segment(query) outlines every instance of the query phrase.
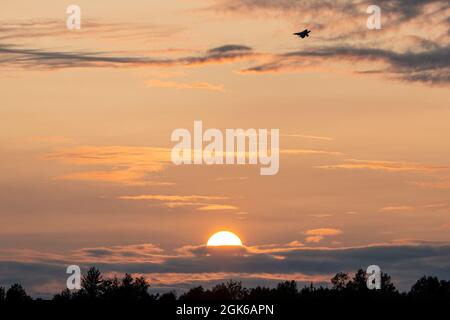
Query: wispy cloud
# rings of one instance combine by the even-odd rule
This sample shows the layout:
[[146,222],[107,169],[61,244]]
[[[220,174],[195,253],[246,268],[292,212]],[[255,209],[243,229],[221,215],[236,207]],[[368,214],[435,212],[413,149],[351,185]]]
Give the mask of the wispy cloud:
[[399,212],[410,211],[415,210],[415,207],[411,206],[407,206],[403,205],[404,206],[392,206],[384,207],[379,210],[379,212]]
[[28,48],[23,48],[18,46],[4,45],[0,44],[0,52],[2,59],[0,62],[0,66],[23,68],[50,69],[58,69],[82,67],[157,67],[183,66],[185,67],[202,65],[214,63],[217,64],[230,62],[254,56],[255,54],[249,47],[236,45],[227,45],[211,49],[200,55],[175,58],[155,58],[142,56],[120,55],[109,52],[54,51]]
[[166,81],[155,79],[147,81],[147,86],[151,87],[162,88],[185,89],[191,89],[211,91],[225,92],[225,89],[223,85],[217,85],[211,84],[207,82],[200,82],[186,83],[174,81]]
[[231,205],[215,204],[207,204],[209,205],[205,205],[198,208],[199,211],[210,211],[227,210],[238,210],[239,208],[235,206]]
[[122,184],[140,186],[138,185],[147,186],[154,186],[158,185],[162,186],[166,185],[173,185],[173,183],[168,182],[164,182],[148,181],[147,177],[149,172],[153,170],[147,171],[147,169],[141,168],[137,169],[127,168],[128,169],[120,170],[114,169],[112,170],[75,172],[61,175],[55,178],[55,180],[78,181],[89,181],[96,182],[115,183]]
[[[271,14],[288,18],[292,17],[292,24],[302,24],[313,29],[314,35],[302,50],[282,52],[260,52],[244,44],[226,44],[195,54],[198,50],[190,48],[185,49],[161,48],[143,53],[129,51],[124,53],[94,48],[90,51],[78,50],[50,50],[30,46],[36,37],[54,36],[63,32],[64,28],[57,27],[63,22],[54,20],[23,22],[4,22],[0,27],[6,44],[0,44],[0,66],[17,68],[49,70],[80,67],[87,68],[114,67],[193,67],[208,64],[219,64],[243,60],[251,61],[258,60],[257,64],[243,69],[241,73],[259,73],[293,71],[298,72],[311,69],[333,71],[334,65],[359,74],[376,75],[404,81],[446,85],[450,82],[450,68],[449,64],[450,36],[448,15],[450,11],[446,0],[416,1],[399,0],[393,1],[383,0],[379,2],[383,13],[383,31],[375,33],[365,28],[366,10],[371,1],[331,1],[327,0],[311,1],[284,0],[280,1],[268,0],[216,0],[210,9],[216,12],[230,12],[247,17]],[[68,34],[76,37],[95,31],[96,37],[132,39],[167,36],[180,31],[181,27],[171,26],[141,25],[130,23],[106,23],[86,20],[81,31]],[[223,86],[204,83],[183,83],[167,81],[150,81],[149,86],[223,91]],[[162,58],[147,54],[162,52],[168,55]],[[182,57],[178,53],[187,54]]]
[[450,189],[450,179],[440,179],[436,181],[413,181],[409,182],[410,184],[423,188],[428,188],[432,189],[445,190]]
[[22,20],[13,20],[0,22],[0,41],[26,41],[31,43],[37,39],[48,38],[54,39],[58,37],[65,38],[70,37],[71,39],[78,38],[88,38],[91,36],[98,40],[114,39],[115,41],[119,40],[160,39],[166,37],[173,36],[183,30],[179,26],[131,23],[123,22],[108,22],[86,18],[83,17],[82,28],[74,32],[67,32],[64,19],[46,19]]
[[384,0],[377,3],[382,9],[382,31],[374,31],[366,29],[367,7],[373,3],[369,1],[353,1],[349,0],[335,1],[324,0],[310,1],[284,0],[280,1],[268,0],[217,0],[211,8],[216,12],[226,12],[241,16],[258,18],[270,16],[290,21],[293,29],[300,24],[313,30],[312,37],[302,44],[302,50],[274,53],[267,61],[242,70],[243,73],[266,73],[285,72],[326,71],[330,72],[339,71],[370,75],[376,75],[398,80],[439,85],[447,85],[450,81],[450,66],[448,57],[450,53],[450,23],[448,19],[450,8],[445,0],[418,1],[398,0]]
[[315,229],[311,229],[304,232],[309,237],[306,237],[305,241],[311,243],[317,243],[321,241],[326,237],[335,236],[339,235],[343,233],[342,230],[334,228],[319,228]]
[[[410,51],[398,52],[393,50],[370,47],[344,46],[326,46],[274,55],[273,59],[269,62],[251,67],[241,71],[244,73],[265,73],[289,71],[300,71],[313,68],[317,66],[323,67],[325,63],[335,62],[337,63],[348,62],[352,71],[361,73],[382,74],[389,77],[414,82],[423,82],[437,84],[445,84],[450,82],[450,63],[448,57],[450,54],[450,45],[438,46],[419,51]],[[374,62],[383,63],[374,69],[373,63],[370,70],[365,69],[367,64],[361,64],[359,70],[354,68],[355,62]]]
[[[302,24],[318,31],[314,36],[329,41],[346,39],[344,37],[366,41],[370,32],[365,26],[366,8],[374,3],[364,0],[358,1],[346,0],[336,1],[324,0],[310,1],[288,0],[217,0],[209,9],[218,12],[232,13],[239,16],[259,18],[268,16],[281,17],[295,25]],[[445,26],[449,8],[446,0],[417,1],[401,0],[383,0],[375,3],[381,7],[383,16],[384,34],[391,34],[390,31],[403,35],[399,31],[410,22],[421,23],[433,20],[434,24],[429,28],[436,28],[442,25]],[[409,29],[409,34],[418,31]]]
[[[76,166],[82,166],[88,168],[87,170],[77,171],[59,175],[56,179],[60,180],[104,182],[125,184],[132,185],[169,185],[173,184],[172,182],[152,180],[151,174],[164,170],[173,163],[170,156],[171,148],[127,146],[75,146],[71,148],[64,148],[45,156],[44,159],[57,161]],[[322,155],[339,156],[343,154],[339,152],[307,149],[282,149],[279,153],[292,156],[301,155]],[[220,152],[224,157],[227,152]],[[237,179],[233,177],[225,180]],[[246,179],[240,176],[239,180]],[[104,167],[99,170],[98,167]]]
[[250,246],[246,247],[246,250],[251,253],[260,254],[269,254],[273,255],[277,258],[277,254],[294,250],[304,246],[304,244],[299,241],[295,240],[288,243],[282,244],[272,244],[260,245]]
[[214,196],[189,195],[138,195],[136,196],[120,196],[119,199],[128,200],[152,200],[167,201],[180,202],[197,201],[220,200],[229,199],[228,197]]
[[67,180],[78,180],[120,183],[134,185],[163,184],[167,184],[167,182],[156,182],[148,179],[149,174],[163,170],[171,163],[170,156],[170,149],[146,147],[108,146],[78,146],[80,147],[67,148],[51,154],[44,158],[48,160],[56,160],[65,163],[80,166],[94,167],[103,166],[105,170],[91,170],[76,172],[61,175],[56,179]]
[[387,206],[380,209],[379,212],[384,213],[400,213],[404,212],[423,211],[429,212],[430,211],[435,211],[446,210],[450,207],[448,203],[431,203],[433,204],[417,205],[401,205]]
[[327,169],[362,169],[379,170],[397,172],[431,172],[448,169],[448,167],[444,166],[435,166],[418,163],[410,162],[381,161],[373,160],[346,159],[344,163],[331,165],[316,166],[316,168]]
[[97,263],[101,262],[102,263],[106,262],[111,263],[161,263],[170,256],[165,253],[165,251],[158,246],[153,244],[139,244],[135,245],[131,245],[103,247],[83,248],[72,252],[72,258],[81,262]]

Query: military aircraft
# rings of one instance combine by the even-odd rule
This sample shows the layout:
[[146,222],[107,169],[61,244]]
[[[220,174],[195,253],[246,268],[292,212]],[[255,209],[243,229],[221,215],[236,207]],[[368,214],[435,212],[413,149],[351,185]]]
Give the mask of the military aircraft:
[[303,31],[292,34],[295,35],[303,39],[303,38],[308,37],[309,37],[309,34],[311,31],[307,29],[306,29]]

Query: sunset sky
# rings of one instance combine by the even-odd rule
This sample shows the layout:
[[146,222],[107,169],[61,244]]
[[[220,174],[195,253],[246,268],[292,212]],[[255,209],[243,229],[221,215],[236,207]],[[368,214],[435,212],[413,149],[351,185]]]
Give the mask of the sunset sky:
[[[281,280],[324,283],[337,271],[350,271],[376,264],[392,275],[398,287],[405,289],[424,273],[450,279],[450,7],[447,0],[414,1],[400,0],[355,1],[247,0],[88,1],[2,0],[0,18],[0,286],[19,281],[35,296],[47,296],[65,287],[66,265],[98,266],[102,272],[143,274],[155,290],[182,290],[198,284],[206,285],[230,278],[241,280],[247,285],[270,285]],[[193,130],[194,120],[202,120],[205,128],[280,129],[280,170],[276,176],[260,176],[258,165],[173,165],[170,156],[172,131],[178,128]],[[218,230],[234,231],[244,243],[244,256],[209,255],[204,247],[209,237]],[[71,4],[81,6],[81,30],[66,29],[66,7]],[[382,30],[367,30],[367,8],[371,3],[381,6]],[[291,34],[307,28],[311,30],[310,38],[300,39]]]

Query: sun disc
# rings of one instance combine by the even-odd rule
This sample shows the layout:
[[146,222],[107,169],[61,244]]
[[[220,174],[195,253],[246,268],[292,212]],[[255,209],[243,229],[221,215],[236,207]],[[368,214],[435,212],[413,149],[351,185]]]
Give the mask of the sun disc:
[[242,242],[239,237],[235,234],[231,232],[227,231],[221,231],[212,235],[209,239],[207,243],[207,246],[242,246]]

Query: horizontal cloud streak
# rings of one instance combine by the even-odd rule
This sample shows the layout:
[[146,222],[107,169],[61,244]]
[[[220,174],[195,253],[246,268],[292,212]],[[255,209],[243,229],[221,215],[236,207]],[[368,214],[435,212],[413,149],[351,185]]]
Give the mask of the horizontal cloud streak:
[[[66,173],[55,178],[59,180],[80,181],[92,181],[114,183],[120,183],[130,185],[171,185],[171,182],[149,180],[149,175],[164,170],[171,165],[171,148],[128,146],[73,146],[75,147],[61,149],[43,157],[46,160],[52,160],[76,166],[95,167],[95,170],[89,170],[78,172]],[[341,152],[306,149],[281,149],[280,154],[288,156],[317,155],[338,156],[343,155]],[[219,151],[215,154],[225,157],[227,151]],[[245,151],[245,156],[248,157],[250,153]],[[106,169],[98,169],[99,166]]]
[[117,23],[97,21],[87,18],[83,18],[82,28],[74,32],[68,32],[64,20],[58,19],[18,20],[4,21],[0,23],[0,41],[7,40],[28,40],[32,41],[38,39],[49,37],[50,38],[61,37],[61,39],[66,37],[77,38],[88,37],[94,34],[96,39],[119,39],[123,40],[136,39],[157,39],[172,36],[181,31],[181,27],[131,23]]
[[379,170],[397,172],[436,172],[434,171],[449,169],[445,166],[435,166],[422,164],[418,163],[408,162],[381,161],[371,160],[347,159],[344,163],[340,164],[330,165],[317,166],[316,168],[327,169],[362,169]]
[[305,241],[311,243],[318,243],[324,239],[326,237],[339,235],[343,233],[342,230],[334,228],[318,228],[316,229],[312,229],[305,231],[305,234],[309,237],[306,237]]
[[[319,0],[315,1],[295,0],[218,0],[213,8],[217,10],[236,11],[245,11],[245,12],[257,10],[275,10],[287,12],[291,12],[295,11],[302,12],[311,10],[319,13],[324,10],[339,9],[346,15],[359,12],[361,7],[365,9],[369,5],[373,3],[369,1],[355,1],[347,0],[341,1]],[[432,0],[428,1],[414,0],[381,0],[376,3],[389,12],[397,14],[404,18],[411,18],[422,14],[424,7],[429,4],[436,3],[445,4],[446,0]]]
[[[388,66],[383,69],[372,70],[370,73],[384,74],[389,77],[393,77],[409,81],[415,81],[439,84],[440,83],[450,83],[450,46],[446,45],[417,52],[409,51],[401,52],[385,49],[348,46],[343,46],[321,47],[275,55],[272,61],[245,69],[241,72],[248,73],[261,73],[291,71],[298,71],[316,65],[321,65],[328,61],[340,62],[345,61],[349,62],[368,61],[382,62]],[[357,71],[352,66],[350,70]]]
[[[163,170],[171,163],[170,156],[170,149],[162,148],[118,146],[80,146],[71,148],[63,149],[46,156],[45,159],[50,160],[56,160],[65,163],[80,166],[103,166],[109,168],[104,170],[87,171],[70,173],[59,176],[56,179],[65,180],[93,181],[119,183],[131,185],[166,185],[171,183],[166,182],[148,181],[148,174]],[[111,167],[115,169],[108,169]]]
[[193,201],[197,201],[202,200],[200,201],[209,200],[221,200],[228,199],[228,197],[211,196],[191,195],[186,195],[188,196],[182,195],[139,195],[137,196],[123,196],[119,197],[119,199],[128,200],[149,200],[172,201],[178,202]]
[[186,89],[193,89],[200,90],[215,91],[224,92],[225,90],[223,86],[221,85],[215,85],[205,82],[184,83],[175,81],[165,81],[154,79],[156,80],[151,80],[147,81],[147,86],[152,87],[159,88],[163,88]]
[[192,207],[197,207],[197,211],[208,211],[231,210],[235,210],[240,209],[233,205],[226,204],[210,203],[209,201],[225,200],[229,199],[228,197],[218,196],[185,195],[139,195],[137,196],[120,196],[119,199],[123,200],[156,201],[161,202],[165,207],[169,208]]

